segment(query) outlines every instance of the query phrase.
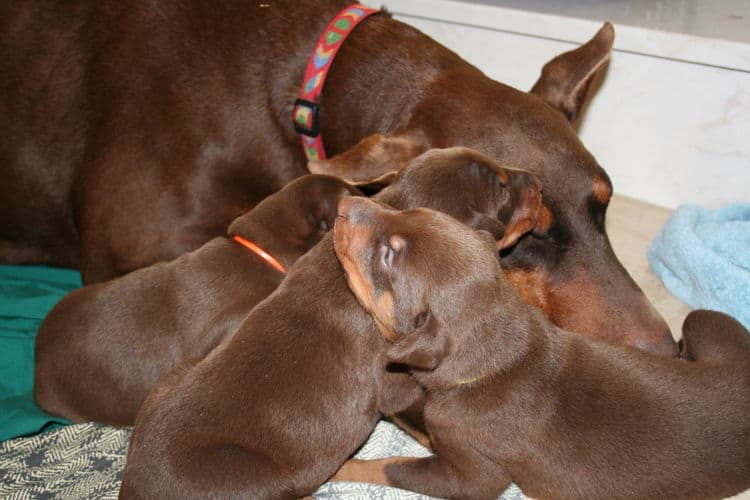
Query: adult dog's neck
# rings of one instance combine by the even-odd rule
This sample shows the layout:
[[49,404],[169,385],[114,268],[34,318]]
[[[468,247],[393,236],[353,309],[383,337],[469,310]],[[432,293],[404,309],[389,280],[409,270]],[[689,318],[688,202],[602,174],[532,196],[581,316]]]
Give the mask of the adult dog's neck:
[[322,136],[329,156],[345,151],[362,139],[374,133],[393,134],[409,128],[416,107],[434,79],[447,67],[467,65],[460,58],[447,49],[437,44],[416,29],[391,18],[387,12],[369,17],[359,25],[342,45],[331,68],[320,99]]

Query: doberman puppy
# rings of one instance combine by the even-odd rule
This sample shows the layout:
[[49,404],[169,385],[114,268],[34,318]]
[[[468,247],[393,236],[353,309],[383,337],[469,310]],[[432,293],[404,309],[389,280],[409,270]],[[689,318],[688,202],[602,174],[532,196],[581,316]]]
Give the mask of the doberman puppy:
[[169,262],[155,264],[110,281],[77,289],[62,299],[44,320],[36,340],[34,393],[37,404],[50,413],[64,417],[74,422],[95,421],[116,425],[132,425],[138,410],[151,389],[169,371],[185,360],[201,358],[236,330],[252,308],[271,293],[283,279],[285,271],[302,255],[316,244],[334,223],[338,201],[343,197],[361,192],[332,176],[307,175],[296,180],[232,222],[228,229],[229,236],[238,236],[271,256],[271,263],[231,238],[217,237],[196,250]]
[[735,319],[712,311],[693,311],[684,322],[683,356],[695,362],[663,358],[635,349],[592,340],[559,329],[521,299],[506,279],[498,261],[492,239],[470,230],[446,215],[423,209],[399,213],[362,198],[346,198],[341,202],[333,236],[335,248],[353,292],[393,343],[386,349],[389,361],[407,365],[426,391],[425,420],[435,454],[427,458],[401,458],[348,462],[334,479],[377,482],[440,497],[494,499],[513,481],[532,498],[717,498],[732,495],[750,487],[750,335]]
[[[132,437],[120,497],[125,498],[293,498],[310,494],[329,478],[366,439],[381,415],[396,412],[422,394],[409,373],[386,373],[384,356],[385,342],[372,320],[349,291],[328,235],[297,263],[277,290],[252,310],[235,335],[198,363],[179,368],[151,392],[137,417]],[[533,227],[540,204],[539,182],[529,173],[502,169],[486,157],[460,147],[427,152],[411,162],[394,184],[377,194],[378,201],[401,207],[426,205],[449,211],[464,222],[495,231],[494,248],[512,245],[525,229]],[[462,199],[461,203],[446,202],[440,194],[451,184]]]
[[[278,0],[267,2],[177,0],[118,2],[32,0],[0,3],[0,160],[4,174],[0,189],[0,261],[7,263],[31,262],[80,267],[85,283],[101,281],[156,262],[172,259],[223,233],[230,222],[307,169],[300,141],[292,126],[292,108],[317,37],[349,0]],[[583,333],[607,332],[609,338],[671,355],[676,350],[666,325],[618,261],[605,234],[604,218],[612,187],[605,172],[580,141],[570,123],[577,118],[597,72],[606,64],[614,39],[613,27],[607,22],[590,42],[547,63],[529,94],[497,83],[428,37],[384,13],[367,18],[347,38],[335,58],[320,100],[321,133],[329,157],[349,151],[366,165],[372,157],[386,152],[402,162],[431,147],[467,146],[485,154],[501,165],[530,169],[543,183],[545,203],[538,227],[502,254],[506,275],[527,301],[540,308],[559,326]],[[351,179],[359,174],[324,163],[316,166]]]

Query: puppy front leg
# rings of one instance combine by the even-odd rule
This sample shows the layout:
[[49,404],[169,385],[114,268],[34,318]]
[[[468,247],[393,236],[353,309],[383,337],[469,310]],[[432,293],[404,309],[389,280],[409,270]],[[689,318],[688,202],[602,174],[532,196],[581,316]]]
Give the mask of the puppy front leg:
[[390,464],[397,464],[406,461],[415,460],[414,458],[394,457],[382,458],[384,459],[369,460],[351,459],[345,462],[332,478],[331,476],[330,481],[342,482],[343,481],[368,483],[373,484],[390,485],[385,473],[385,467]]
[[[434,455],[424,458],[391,457],[377,460],[361,460],[353,459],[346,462],[331,480],[338,481],[362,482],[390,486],[442,498],[485,499],[497,498],[510,484],[511,480],[503,471],[493,467],[490,483],[480,469],[476,470],[476,464],[464,463],[459,467],[439,456]],[[459,457],[458,464],[466,457]]]
[[430,457],[398,461],[384,466],[384,471],[389,485],[402,489],[442,498],[469,499],[495,499],[507,488],[511,481],[508,475],[494,466],[488,475],[487,464],[479,463],[469,456],[452,456],[450,461],[442,456],[434,455]]
[[431,451],[431,443],[426,433],[423,418],[423,412],[425,400],[424,390],[408,372],[386,372],[379,393],[379,411],[423,446]]

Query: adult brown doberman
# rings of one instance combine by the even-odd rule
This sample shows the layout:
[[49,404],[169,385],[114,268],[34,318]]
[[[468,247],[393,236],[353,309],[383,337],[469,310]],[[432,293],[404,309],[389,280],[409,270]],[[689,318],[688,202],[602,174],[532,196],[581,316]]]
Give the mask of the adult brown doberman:
[[[0,261],[7,263],[43,263],[81,268],[85,283],[97,282],[191,250],[223,232],[230,221],[307,170],[299,139],[292,127],[291,114],[314,43],[335,14],[349,4],[344,0],[205,3],[200,0],[111,2],[35,0],[0,4],[0,157],[4,181],[0,186]],[[384,13],[366,18],[346,40],[333,63],[320,100],[321,133],[329,156],[348,151],[343,166],[355,158],[365,170],[372,160],[390,156],[396,166],[429,147],[465,146],[478,150],[503,165],[529,169],[541,180],[544,192],[544,214],[534,232],[503,254],[503,266],[526,300],[541,308],[557,325],[583,333],[610,332],[613,339],[671,355],[675,348],[667,327],[615,256],[605,232],[604,219],[612,188],[606,173],[581,143],[570,123],[579,113],[595,75],[608,59],[615,35],[609,22],[587,43],[548,62],[529,94],[493,81],[437,42]],[[358,176],[333,161],[313,166],[351,179]]]

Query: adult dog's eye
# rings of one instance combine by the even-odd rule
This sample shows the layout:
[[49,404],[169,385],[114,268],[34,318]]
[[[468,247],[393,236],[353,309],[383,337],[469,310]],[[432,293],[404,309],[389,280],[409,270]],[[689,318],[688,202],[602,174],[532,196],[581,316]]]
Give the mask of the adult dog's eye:
[[382,245],[380,252],[381,254],[381,263],[385,269],[391,269],[395,255],[395,250],[387,245]]

